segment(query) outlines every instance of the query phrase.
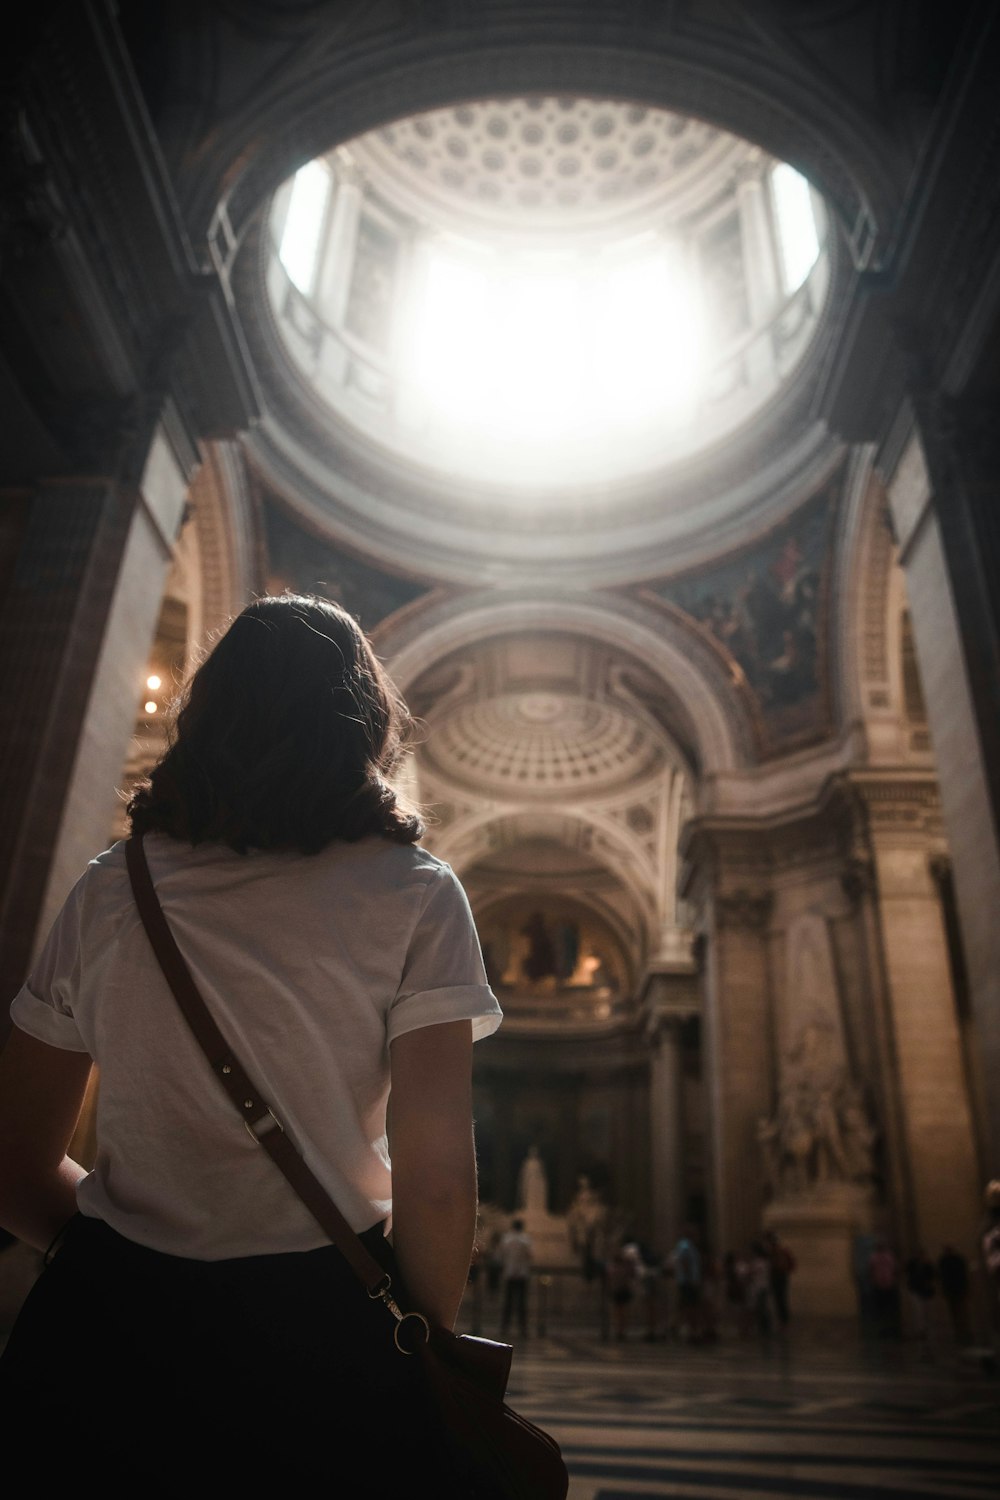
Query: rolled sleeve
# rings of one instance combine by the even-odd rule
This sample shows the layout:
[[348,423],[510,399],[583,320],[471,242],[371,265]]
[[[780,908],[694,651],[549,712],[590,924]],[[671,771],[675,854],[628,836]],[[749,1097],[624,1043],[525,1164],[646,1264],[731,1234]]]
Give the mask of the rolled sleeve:
[[10,1008],[11,1021],[22,1031],[38,1040],[67,1051],[88,1052],[87,1045],[82,1038],[73,1015],[56,1009],[25,985],[15,997]]
[[466,1019],[473,1022],[473,1041],[491,1035],[500,1025],[502,1014],[498,1003],[487,985],[460,985],[445,987],[410,995],[393,1006],[390,1012],[387,1030],[387,1039],[390,1043],[398,1036],[425,1026]]
[[450,866],[441,863],[430,878],[411,938],[399,988],[387,1015],[386,1027],[388,1043],[404,1033],[431,1025],[466,1019],[473,1023],[473,1041],[492,1035],[502,1020],[501,1009],[487,982],[478,936],[466,894]]
[[78,988],[81,964],[80,939],[80,909],[85,876],[76,884],[56,919],[32,972],[10,1006],[11,1019],[18,1028],[33,1037],[63,1050],[87,1052],[88,1048],[80,1032],[74,1012],[74,997]]

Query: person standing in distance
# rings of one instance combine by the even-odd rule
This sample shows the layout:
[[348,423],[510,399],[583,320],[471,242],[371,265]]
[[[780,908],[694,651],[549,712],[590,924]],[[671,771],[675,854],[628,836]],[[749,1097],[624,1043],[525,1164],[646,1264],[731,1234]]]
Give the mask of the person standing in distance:
[[527,1307],[528,1286],[533,1262],[533,1250],[531,1238],[525,1230],[523,1218],[517,1217],[501,1238],[499,1248],[503,1286],[501,1332],[506,1333],[513,1319],[516,1318],[519,1331],[524,1338],[528,1335]]

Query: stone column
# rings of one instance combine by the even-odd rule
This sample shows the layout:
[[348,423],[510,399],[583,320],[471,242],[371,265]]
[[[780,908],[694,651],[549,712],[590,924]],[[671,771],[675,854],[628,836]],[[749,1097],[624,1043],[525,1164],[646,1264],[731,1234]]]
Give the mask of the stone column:
[[[985,478],[988,441],[979,436],[976,459],[956,452],[956,419],[947,420],[938,405],[925,412],[924,430],[932,434],[928,453],[914,436],[889,485],[889,497],[911,609],[913,628],[935,756],[968,979],[969,999],[985,1080],[1000,1079],[1000,840],[997,833],[1000,796],[1000,656],[996,642],[1000,571],[995,496]],[[986,1091],[982,1132],[991,1154],[990,1172],[1000,1167],[1000,1087]],[[936,455],[936,469],[929,468],[930,453]],[[994,520],[986,516],[993,499]]]
[[770,215],[763,161],[755,160],[747,163],[738,174],[737,189],[744,263],[751,326],[755,334],[747,352],[747,371],[751,385],[776,379],[774,342],[764,334],[783,300],[778,253]]
[[683,1186],[683,1120],[679,1020],[663,1018],[656,1026],[651,1038],[652,1043],[650,1111],[653,1244],[659,1252],[668,1252],[677,1241],[685,1213]]
[[67,893],[93,854],[108,844],[118,804],[117,793],[145,684],[149,655],[177,535],[181,527],[188,488],[185,475],[162,429],[155,434],[139,485],[139,502],[132,516],[119,572],[105,625],[92,686],[82,722],[36,935],[36,948],[43,939]]
[[21,986],[28,968],[53,849],[64,810],[65,793],[94,676],[105,623],[137,497],[135,491],[106,479],[82,477],[39,483],[24,502],[25,518],[7,587],[0,602],[0,673],[4,682],[5,731],[0,752],[0,842],[5,851],[0,874],[0,985],[9,998]]
[[760,1230],[764,1193],[757,1134],[759,1120],[771,1113],[773,1102],[773,1049],[766,931],[773,901],[770,892],[758,888],[726,889],[712,898],[705,961],[706,990],[704,1024],[711,1190],[710,1222],[714,1247],[720,1254],[745,1243]]
[[160,516],[153,516],[162,489],[152,458],[139,483],[96,476],[43,481],[21,500],[25,522],[16,543],[8,585],[0,604],[0,670],[5,686],[6,731],[0,761],[0,840],[6,855],[0,870],[0,967],[4,992],[10,997],[21,986],[42,932],[88,859],[107,843],[116,789],[135,719],[142,670],[155,626],[173,533],[181,516],[177,490]]
[[357,243],[357,238],[363,194],[361,174],[357,170],[338,163],[336,171],[336,185],[326,245],[321,251],[321,285],[319,301],[325,321],[333,328],[342,324],[348,301]]
[[737,196],[744,253],[744,264],[752,327],[756,329],[765,327],[774,315],[782,299],[779,261],[766,194],[765,169],[763,161],[749,162],[739,173],[737,183]]
[[947,561],[953,601],[961,637],[961,655],[968,680],[989,794],[995,838],[1000,835],[1000,560],[1000,438],[995,400],[953,399],[938,394],[932,398],[918,397],[915,402],[942,549]]
[[877,1206],[879,1214],[887,1216],[883,1226],[895,1244],[910,1243],[914,1239],[913,1197],[904,1124],[904,1116],[889,989],[884,958],[882,930],[875,864],[863,825],[841,873],[841,886],[855,914],[858,926],[855,935],[867,980],[871,1046],[875,1065],[873,1084],[875,1090],[885,1202]]
[[933,1254],[948,1240],[968,1243],[978,1215],[980,1189],[974,1126],[941,908],[932,868],[934,838],[940,817],[937,788],[929,778],[854,778],[866,807],[877,878],[882,942],[909,1183],[913,1199],[911,1222],[915,1239]]
[[416,433],[423,432],[427,427],[428,409],[422,383],[414,378],[414,357],[431,263],[431,246],[427,235],[421,232],[417,226],[411,226],[409,233],[401,242],[394,304],[392,362],[394,370],[394,415],[401,427]]

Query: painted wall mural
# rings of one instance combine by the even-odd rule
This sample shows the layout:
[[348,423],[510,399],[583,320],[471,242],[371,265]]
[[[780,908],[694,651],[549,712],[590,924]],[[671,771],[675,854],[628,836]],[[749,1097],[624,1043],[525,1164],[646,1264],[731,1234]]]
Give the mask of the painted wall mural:
[[286,588],[327,598],[343,606],[369,631],[395,611],[428,591],[425,584],[387,573],[344,552],[301,527],[285,509],[272,501],[265,500],[262,508],[266,541],[268,584],[274,591]]
[[766,757],[825,736],[831,728],[827,656],[830,547],[838,481],[834,480],[779,528],[741,552],[701,572],[655,583],[643,590],[685,611],[731,659],[752,698],[762,757]]

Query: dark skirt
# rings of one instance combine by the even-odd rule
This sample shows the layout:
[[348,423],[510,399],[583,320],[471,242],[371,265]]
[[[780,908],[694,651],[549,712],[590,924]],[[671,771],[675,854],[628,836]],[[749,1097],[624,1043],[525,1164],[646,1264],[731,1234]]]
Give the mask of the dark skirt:
[[[325,1497],[382,1497],[426,1484],[436,1496],[457,1493],[415,1360],[395,1350],[392,1317],[381,1303],[372,1301],[336,1249],[205,1262],[165,1255],[126,1240],[102,1222],[77,1216],[22,1308],[0,1362],[4,1470],[16,1473],[22,1458],[41,1493],[55,1493],[55,1483],[89,1474],[105,1496],[186,1496],[275,1492],[287,1497],[311,1494],[318,1481]],[[361,1238],[395,1276],[391,1250],[377,1225]]]

